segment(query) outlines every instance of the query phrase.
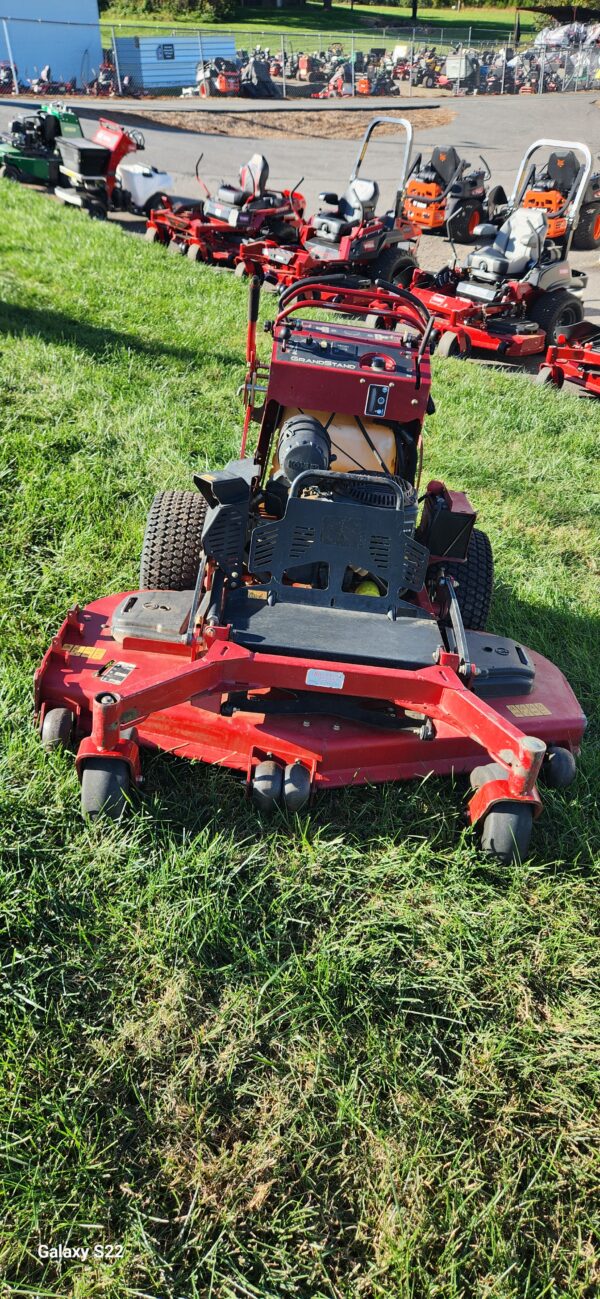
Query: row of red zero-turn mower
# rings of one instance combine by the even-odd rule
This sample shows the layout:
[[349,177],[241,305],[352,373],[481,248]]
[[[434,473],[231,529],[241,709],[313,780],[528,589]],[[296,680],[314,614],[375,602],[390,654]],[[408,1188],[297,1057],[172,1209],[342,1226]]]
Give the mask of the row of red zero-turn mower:
[[[570,249],[600,247],[600,173],[593,173],[590,150],[584,143],[539,139],[530,146],[519,166],[510,198],[501,186],[489,186],[490,173],[484,160],[476,170],[450,146],[436,148],[425,163],[420,155],[411,163],[412,129],[408,120],[377,117],[368,126],[347,187],[341,196],[327,191],[320,195],[323,208],[308,218],[299,185],[279,192],[268,188],[267,159],[256,153],[241,170],[238,185],[222,184],[213,198],[205,185],[205,195],[195,206],[166,199],[148,218],[146,237],[192,259],[228,267],[241,276],[256,276],[269,288],[280,290],[302,278],[331,271],[364,274],[410,288],[433,316],[431,345],[445,355],[468,356],[473,350],[517,360],[544,355],[541,382],[567,383],[566,390],[597,395],[598,341],[591,326],[584,323],[581,296],[588,282],[585,272],[570,265]],[[379,213],[379,185],[362,174],[363,163],[375,131],[392,123],[404,140],[399,179],[393,208]],[[428,272],[416,264],[421,233],[445,233],[452,244],[453,260],[439,272]],[[582,357],[563,351],[573,331],[586,334]],[[455,250],[458,241],[475,244],[461,263]]]

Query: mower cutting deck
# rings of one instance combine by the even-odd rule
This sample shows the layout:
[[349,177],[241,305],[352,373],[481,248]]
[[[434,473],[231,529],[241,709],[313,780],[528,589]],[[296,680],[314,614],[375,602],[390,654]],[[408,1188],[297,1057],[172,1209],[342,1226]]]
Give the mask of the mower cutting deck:
[[563,331],[555,344],[551,345],[536,377],[536,383],[540,386],[554,385],[577,396],[600,397],[600,330],[590,322],[584,321],[570,329]]
[[168,246],[170,251],[184,253],[191,259],[232,266],[245,240],[268,234],[282,245],[292,241],[302,221],[305,201],[298,189],[275,191],[266,188],[269,172],[267,160],[263,155],[255,154],[240,169],[238,186],[222,183],[215,197],[211,195],[198,173],[199,158],[196,168],[196,175],[207,196],[198,204],[174,204],[166,198],[161,199],[161,206],[153,209],[148,220],[145,238],[150,242],[158,242]]
[[[532,823],[542,807],[535,783],[541,771],[554,786],[570,782],[586,720],[560,669],[515,641],[484,631],[493,585],[489,539],[475,528],[475,512],[466,496],[432,480],[418,501],[423,421],[431,407],[428,316],[416,299],[392,285],[332,276],[299,283],[284,292],[273,324],[271,366],[260,365],[255,351],[260,282],[251,285],[247,354],[246,409],[240,456],[220,470],[195,476],[196,491],[160,492],[149,512],[138,587],[70,611],[36,674],[36,706],[44,745],[50,749],[75,737],[84,814],[121,816],[130,787],[139,781],[142,749],[163,750],[241,772],[258,807],[267,812],[279,803],[297,812],[318,789],[469,772],[474,791],[468,814],[486,849],[507,861],[527,853]],[[247,437],[254,420],[261,424],[256,449],[247,456]]]
[[[349,273],[358,272],[404,285],[409,283],[416,265],[415,252],[420,235],[419,227],[402,217],[402,200],[412,145],[412,128],[408,120],[379,117],[371,121],[365,133],[347,189],[341,196],[325,191],[319,197],[328,207],[300,225],[294,246],[284,247],[274,239],[244,240],[239,250],[236,272],[243,275],[256,275],[269,286],[291,285],[301,278],[334,270]],[[384,124],[391,124],[404,135],[404,152],[394,209],[377,216],[379,187],[377,183],[359,174],[374,133]]]

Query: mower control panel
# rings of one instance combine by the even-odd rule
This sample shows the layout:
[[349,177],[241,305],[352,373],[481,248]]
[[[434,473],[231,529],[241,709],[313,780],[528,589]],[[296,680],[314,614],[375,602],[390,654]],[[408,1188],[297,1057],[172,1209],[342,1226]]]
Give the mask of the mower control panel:
[[405,345],[390,331],[377,330],[302,320],[298,320],[289,323],[276,338],[278,361],[305,364],[352,371],[364,370],[390,374],[397,373],[410,374],[412,367],[412,358]]

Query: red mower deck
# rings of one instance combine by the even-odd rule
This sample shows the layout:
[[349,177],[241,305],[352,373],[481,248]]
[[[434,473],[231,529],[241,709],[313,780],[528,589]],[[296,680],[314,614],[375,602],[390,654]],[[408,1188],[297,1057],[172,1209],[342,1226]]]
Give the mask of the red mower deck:
[[556,343],[550,346],[535,381],[541,386],[552,384],[580,396],[600,397],[600,332],[596,326],[585,321],[566,333],[561,334]]

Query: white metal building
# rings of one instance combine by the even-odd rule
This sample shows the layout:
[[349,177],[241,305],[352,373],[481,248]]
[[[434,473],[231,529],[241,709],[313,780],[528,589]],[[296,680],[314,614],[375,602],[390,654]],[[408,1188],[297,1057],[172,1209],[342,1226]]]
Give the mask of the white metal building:
[[75,80],[80,87],[92,79],[97,71],[102,58],[102,47],[97,0],[0,0],[0,60],[15,64],[19,82],[24,83],[37,76],[45,65],[49,65],[54,80]]

